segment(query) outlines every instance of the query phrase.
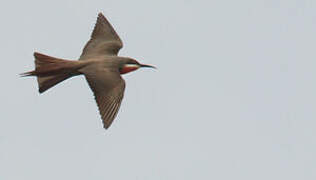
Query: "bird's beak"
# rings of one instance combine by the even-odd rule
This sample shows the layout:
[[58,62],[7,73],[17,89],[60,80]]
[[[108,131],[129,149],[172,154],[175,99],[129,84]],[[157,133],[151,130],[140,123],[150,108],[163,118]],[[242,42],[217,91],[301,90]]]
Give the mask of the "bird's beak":
[[144,67],[158,69],[156,67],[149,65],[144,64],[140,64],[140,67]]

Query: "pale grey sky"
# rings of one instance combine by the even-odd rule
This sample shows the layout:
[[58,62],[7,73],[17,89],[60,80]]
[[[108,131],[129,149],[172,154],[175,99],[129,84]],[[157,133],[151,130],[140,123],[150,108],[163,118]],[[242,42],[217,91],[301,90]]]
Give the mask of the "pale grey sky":
[[[316,60],[316,0],[250,0],[172,1],[168,0],[154,1],[137,0],[131,1],[85,1],[65,0],[43,1],[4,1],[0,5],[2,65],[1,71],[0,118],[0,180],[19,180],[23,179],[42,180],[68,179],[155,180],[193,179],[240,180],[312,180],[316,179],[316,94]],[[32,52],[37,51],[49,55],[69,59],[77,59],[93,28],[98,12],[103,12],[118,32],[125,44],[119,55],[132,57],[143,63],[156,65],[158,70],[144,69],[125,75],[127,86],[122,106],[118,116],[107,132],[103,128],[92,93],[83,77],[76,77],[66,81],[39,96],[35,78],[19,78],[17,74],[34,68]]]

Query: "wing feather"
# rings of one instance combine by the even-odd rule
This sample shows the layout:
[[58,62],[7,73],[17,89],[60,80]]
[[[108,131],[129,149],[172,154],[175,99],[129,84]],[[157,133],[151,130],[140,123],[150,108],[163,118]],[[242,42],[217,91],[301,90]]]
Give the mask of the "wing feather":
[[79,60],[83,60],[99,56],[106,55],[116,55],[123,46],[123,44],[120,38],[112,26],[102,13],[99,13],[95,26],[90,39],[85,46]]
[[125,85],[125,81],[119,76],[119,73],[116,73],[105,70],[100,70],[96,69],[95,71],[88,71],[84,73],[88,83],[94,94],[95,99],[98,106],[99,112],[103,121],[104,128],[107,129],[109,128],[116,116],[120,107],[122,100],[124,96]]

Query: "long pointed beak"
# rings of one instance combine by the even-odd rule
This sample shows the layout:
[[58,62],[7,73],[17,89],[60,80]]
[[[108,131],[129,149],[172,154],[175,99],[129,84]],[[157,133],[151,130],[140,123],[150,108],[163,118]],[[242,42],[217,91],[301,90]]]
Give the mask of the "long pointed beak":
[[141,63],[140,67],[144,67],[158,69],[155,67],[150,65],[142,64]]

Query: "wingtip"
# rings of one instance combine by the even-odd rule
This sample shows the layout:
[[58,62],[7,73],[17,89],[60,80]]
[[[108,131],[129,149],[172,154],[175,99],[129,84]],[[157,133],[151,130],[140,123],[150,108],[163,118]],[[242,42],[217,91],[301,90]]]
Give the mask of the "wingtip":
[[109,126],[108,126],[104,124],[103,127],[105,130],[108,130]]
[[99,12],[98,15],[98,17],[105,17],[102,12]]

